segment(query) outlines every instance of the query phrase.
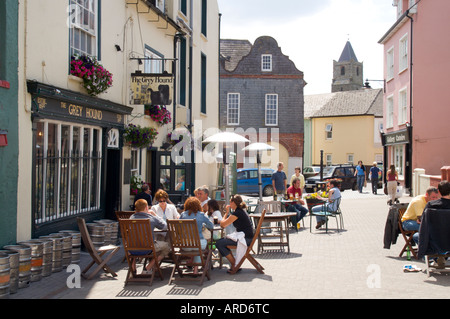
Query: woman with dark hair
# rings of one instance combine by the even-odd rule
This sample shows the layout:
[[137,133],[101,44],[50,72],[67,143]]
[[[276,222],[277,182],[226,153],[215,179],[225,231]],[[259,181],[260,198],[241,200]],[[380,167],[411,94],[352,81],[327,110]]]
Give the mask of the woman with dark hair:
[[[236,232],[243,232],[245,237],[244,237],[247,247],[251,242],[254,235],[254,229],[247,212],[243,209],[247,209],[246,205],[243,201],[241,196],[237,195],[233,195],[230,200],[230,204],[226,208],[226,212],[220,224],[223,229],[231,224],[236,228]],[[235,274],[239,269],[235,269],[236,261],[230,249],[227,248],[227,246],[237,246],[237,242],[229,238],[223,238],[216,241],[216,246],[222,256],[225,256],[230,263],[232,267],[227,272],[231,274]],[[229,211],[232,210],[233,212]]]

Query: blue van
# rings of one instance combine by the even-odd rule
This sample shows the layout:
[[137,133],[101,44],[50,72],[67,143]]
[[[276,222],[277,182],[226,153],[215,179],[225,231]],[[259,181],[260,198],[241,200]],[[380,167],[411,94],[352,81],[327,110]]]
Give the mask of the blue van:
[[[259,194],[258,175],[258,168],[251,168],[249,169],[237,169],[237,194]],[[273,196],[273,190],[271,177],[275,170],[268,168],[261,168],[261,174],[262,184],[263,196]]]

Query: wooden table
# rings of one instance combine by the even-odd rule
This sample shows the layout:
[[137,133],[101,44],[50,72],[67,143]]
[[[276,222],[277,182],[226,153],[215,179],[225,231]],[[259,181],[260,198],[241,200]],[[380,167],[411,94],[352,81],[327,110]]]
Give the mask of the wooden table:
[[[264,218],[264,222],[277,223],[277,226],[272,226],[262,227],[258,236],[258,254],[265,249],[263,247],[269,247],[278,246],[281,248],[287,247],[289,253],[290,253],[289,238],[289,229],[288,225],[290,217],[296,216],[296,213],[275,212],[273,213],[266,213]],[[250,217],[254,218],[256,226],[262,214],[257,214],[249,214]],[[278,241],[274,241],[269,239],[279,239]],[[262,230],[271,230],[267,233]]]

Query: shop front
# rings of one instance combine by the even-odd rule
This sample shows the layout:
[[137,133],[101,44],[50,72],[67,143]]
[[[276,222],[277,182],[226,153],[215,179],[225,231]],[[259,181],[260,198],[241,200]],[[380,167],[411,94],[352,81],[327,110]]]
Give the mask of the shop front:
[[412,169],[411,167],[412,163],[411,159],[410,126],[406,129],[382,134],[382,139],[384,150],[384,180],[386,180],[386,173],[390,166],[390,165],[394,164],[399,176],[399,181],[404,183],[405,188],[411,189],[411,175]]
[[132,108],[102,99],[90,97],[82,94],[33,81],[28,81],[28,91],[31,95],[33,132],[32,185],[31,199],[32,203],[32,236],[36,237],[64,229],[76,229],[76,217],[82,217],[91,220],[113,217],[114,210],[120,207],[121,195],[122,149],[122,136],[126,116],[131,114]]

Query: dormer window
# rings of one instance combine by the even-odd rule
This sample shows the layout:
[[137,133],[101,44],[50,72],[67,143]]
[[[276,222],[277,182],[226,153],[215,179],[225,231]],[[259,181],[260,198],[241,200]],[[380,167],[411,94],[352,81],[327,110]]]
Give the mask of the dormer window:
[[261,58],[262,64],[262,71],[265,72],[271,72],[272,70],[272,55],[270,54],[265,54],[263,55],[262,56],[262,60]]

